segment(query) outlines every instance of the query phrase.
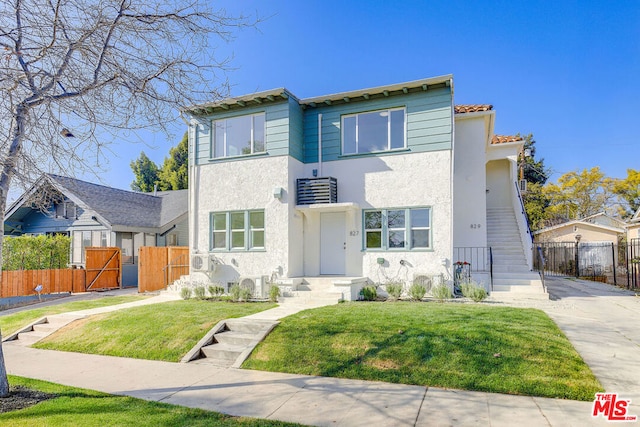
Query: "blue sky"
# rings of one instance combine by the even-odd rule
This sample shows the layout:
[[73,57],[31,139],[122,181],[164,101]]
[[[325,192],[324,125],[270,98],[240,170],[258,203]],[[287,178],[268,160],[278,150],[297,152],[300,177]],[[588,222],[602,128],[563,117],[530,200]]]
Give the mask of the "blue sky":
[[[233,54],[233,71],[228,74],[234,96],[283,86],[302,98],[389,84],[453,73],[456,103],[491,103],[496,111],[496,134],[534,133],[538,158],[544,158],[546,167],[552,170],[551,180],[568,171],[599,166],[610,177],[625,177],[627,168],[640,169],[640,140],[634,131],[640,104],[640,3],[636,1],[605,2],[601,1],[446,1],[291,1],[225,0],[218,3],[232,13],[258,14],[266,19],[255,29],[245,29],[228,45],[217,43],[221,54]],[[106,185],[128,189],[133,177],[129,164],[143,151],[159,164],[172,146],[176,145],[185,127],[180,120],[176,118],[176,138],[170,141],[161,133],[145,137],[149,145],[121,144],[113,147],[114,155],[109,161],[109,173],[101,178]]]

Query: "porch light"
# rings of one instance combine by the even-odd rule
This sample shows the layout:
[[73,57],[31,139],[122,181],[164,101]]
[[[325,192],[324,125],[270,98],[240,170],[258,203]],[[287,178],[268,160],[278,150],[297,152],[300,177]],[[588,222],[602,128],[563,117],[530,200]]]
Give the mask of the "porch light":
[[281,200],[283,196],[283,188],[281,187],[274,187],[273,191],[273,195],[275,199]]

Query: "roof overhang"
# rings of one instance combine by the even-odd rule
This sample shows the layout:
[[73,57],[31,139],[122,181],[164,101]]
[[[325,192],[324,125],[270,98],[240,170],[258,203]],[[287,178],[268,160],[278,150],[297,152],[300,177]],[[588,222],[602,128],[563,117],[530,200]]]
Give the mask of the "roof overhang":
[[625,229],[598,224],[579,220],[575,220],[567,222],[535,231],[531,234],[538,235],[552,231],[576,225],[580,225],[613,232],[620,234],[624,233]]
[[412,93],[429,91],[438,88],[451,87],[453,93],[453,75],[450,74],[441,76],[402,83],[338,93],[303,99],[299,101],[303,108],[313,108],[325,105],[336,105],[381,98]]
[[191,106],[183,108],[181,111],[192,116],[200,116],[229,111],[250,107],[256,107],[265,104],[284,101],[290,98],[298,99],[285,88],[278,88],[271,90],[253,93],[237,97],[228,98],[218,101]]

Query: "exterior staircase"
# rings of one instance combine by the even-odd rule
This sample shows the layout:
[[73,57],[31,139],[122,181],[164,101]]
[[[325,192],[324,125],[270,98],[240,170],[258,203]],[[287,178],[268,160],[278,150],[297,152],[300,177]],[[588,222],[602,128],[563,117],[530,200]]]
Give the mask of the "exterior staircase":
[[198,364],[206,364],[221,367],[232,367],[239,368],[256,346],[280,322],[274,321],[240,318],[238,319],[228,319],[220,322],[206,334],[182,360],[183,363],[192,362]]
[[513,208],[487,208],[487,237],[488,245],[492,248],[493,260],[493,286],[492,297],[496,299],[517,299],[521,298],[532,299],[548,299],[548,295],[545,290],[541,280],[539,274],[530,270],[524,253],[524,248]]
[[59,329],[75,320],[76,320],[85,316],[80,315],[66,314],[59,314],[59,315],[44,317],[35,321],[24,328],[10,335],[3,339],[3,343],[25,346],[29,346],[56,332]]

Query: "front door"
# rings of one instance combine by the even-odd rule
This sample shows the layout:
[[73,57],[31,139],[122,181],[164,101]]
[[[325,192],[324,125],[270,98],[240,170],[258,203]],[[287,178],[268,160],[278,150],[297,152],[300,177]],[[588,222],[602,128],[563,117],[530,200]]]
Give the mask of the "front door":
[[345,223],[345,214],[342,212],[332,212],[330,213],[321,213],[320,218],[320,274],[325,275],[345,275],[345,270],[346,230]]

